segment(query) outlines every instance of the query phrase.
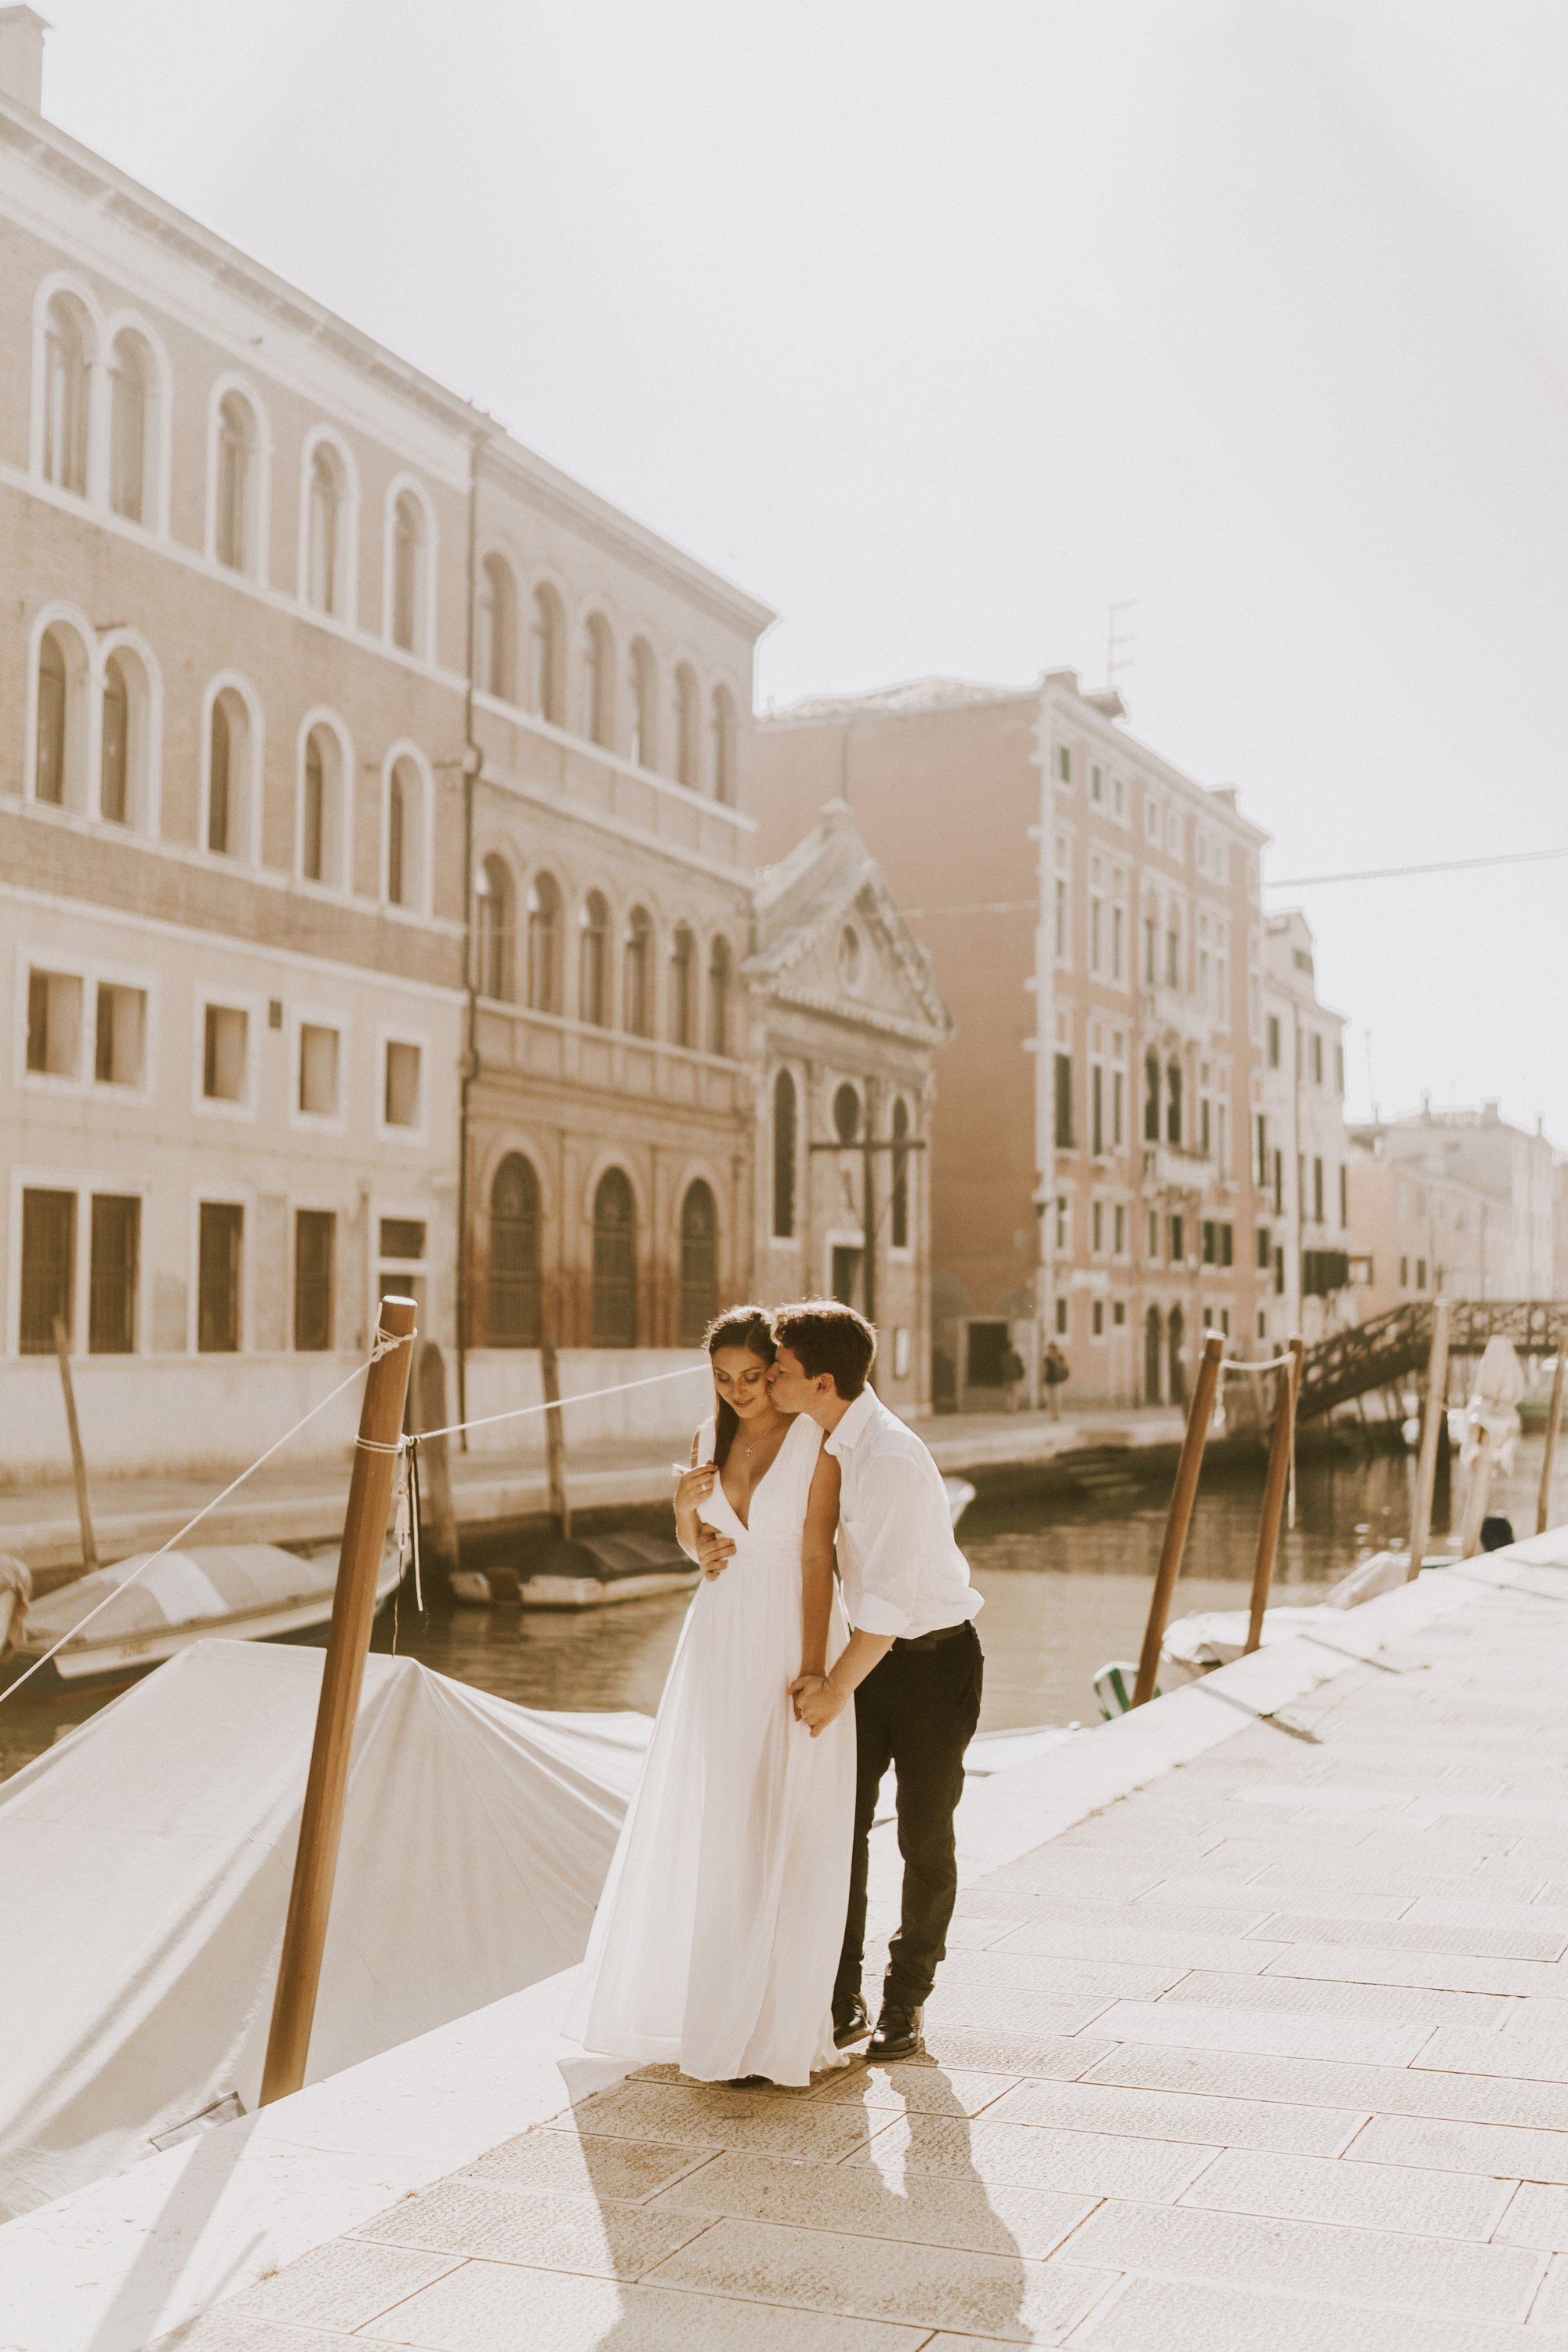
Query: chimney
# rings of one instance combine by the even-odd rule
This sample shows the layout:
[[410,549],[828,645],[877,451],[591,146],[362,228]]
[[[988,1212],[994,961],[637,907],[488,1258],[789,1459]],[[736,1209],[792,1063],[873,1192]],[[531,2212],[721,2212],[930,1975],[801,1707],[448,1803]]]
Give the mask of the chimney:
[[47,21],[28,5],[0,6],[0,96],[35,112],[41,112],[41,100],[44,37],[49,27]]

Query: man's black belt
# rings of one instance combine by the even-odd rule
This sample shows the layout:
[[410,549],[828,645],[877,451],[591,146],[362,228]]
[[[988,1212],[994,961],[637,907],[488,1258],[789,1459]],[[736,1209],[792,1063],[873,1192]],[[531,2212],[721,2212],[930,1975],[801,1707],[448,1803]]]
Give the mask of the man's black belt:
[[911,1639],[895,1637],[892,1645],[894,1651],[922,1651],[931,1649],[969,1630],[972,1622],[967,1619],[950,1626],[935,1630]]

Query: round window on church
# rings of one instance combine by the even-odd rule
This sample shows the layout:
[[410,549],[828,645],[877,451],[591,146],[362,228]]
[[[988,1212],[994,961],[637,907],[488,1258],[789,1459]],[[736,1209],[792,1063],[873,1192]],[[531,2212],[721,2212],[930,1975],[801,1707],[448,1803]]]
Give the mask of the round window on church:
[[863,979],[865,960],[862,941],[857,928],[847,923],[841,930],[838,947],[838,964],[840,976],[844,985],[850,992],[858,992]]

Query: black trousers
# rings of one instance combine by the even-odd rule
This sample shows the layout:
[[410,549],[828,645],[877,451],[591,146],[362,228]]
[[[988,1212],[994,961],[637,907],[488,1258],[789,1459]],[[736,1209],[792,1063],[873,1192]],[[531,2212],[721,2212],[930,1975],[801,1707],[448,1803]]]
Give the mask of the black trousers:
[[898,1838],[904,1866],[900,1927],[891,1943],[883,1997],[908,2004],[924,2003],[942,1959],[958,1888],[953,1816],[963,1785],[963,1758],[979,1718],[984,1659],[973,1624],[931,1649],[891,1649],[855,1694],[858,1758],[857,1807],[847,1928],[835,1990],[836,2009],[861,1994],[868,1896],[868,1843],[879,1787],[889,1763],[895,1770]]

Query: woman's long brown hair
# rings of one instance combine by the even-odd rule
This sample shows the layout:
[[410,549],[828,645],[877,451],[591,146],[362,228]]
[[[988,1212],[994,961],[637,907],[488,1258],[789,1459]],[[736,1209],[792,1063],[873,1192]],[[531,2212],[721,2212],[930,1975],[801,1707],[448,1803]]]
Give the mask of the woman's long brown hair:
[[[759,1306],[747,1303],[725,1310],[709,1326],[701,1342],[711,1359],[721,1347],[743,1347],[770,1365],[775,1359],[776,1349],[767,1311]],[[716,1393],[714,1465],[721,1470],[739,1428],[739,1417],[730,1404]]]

